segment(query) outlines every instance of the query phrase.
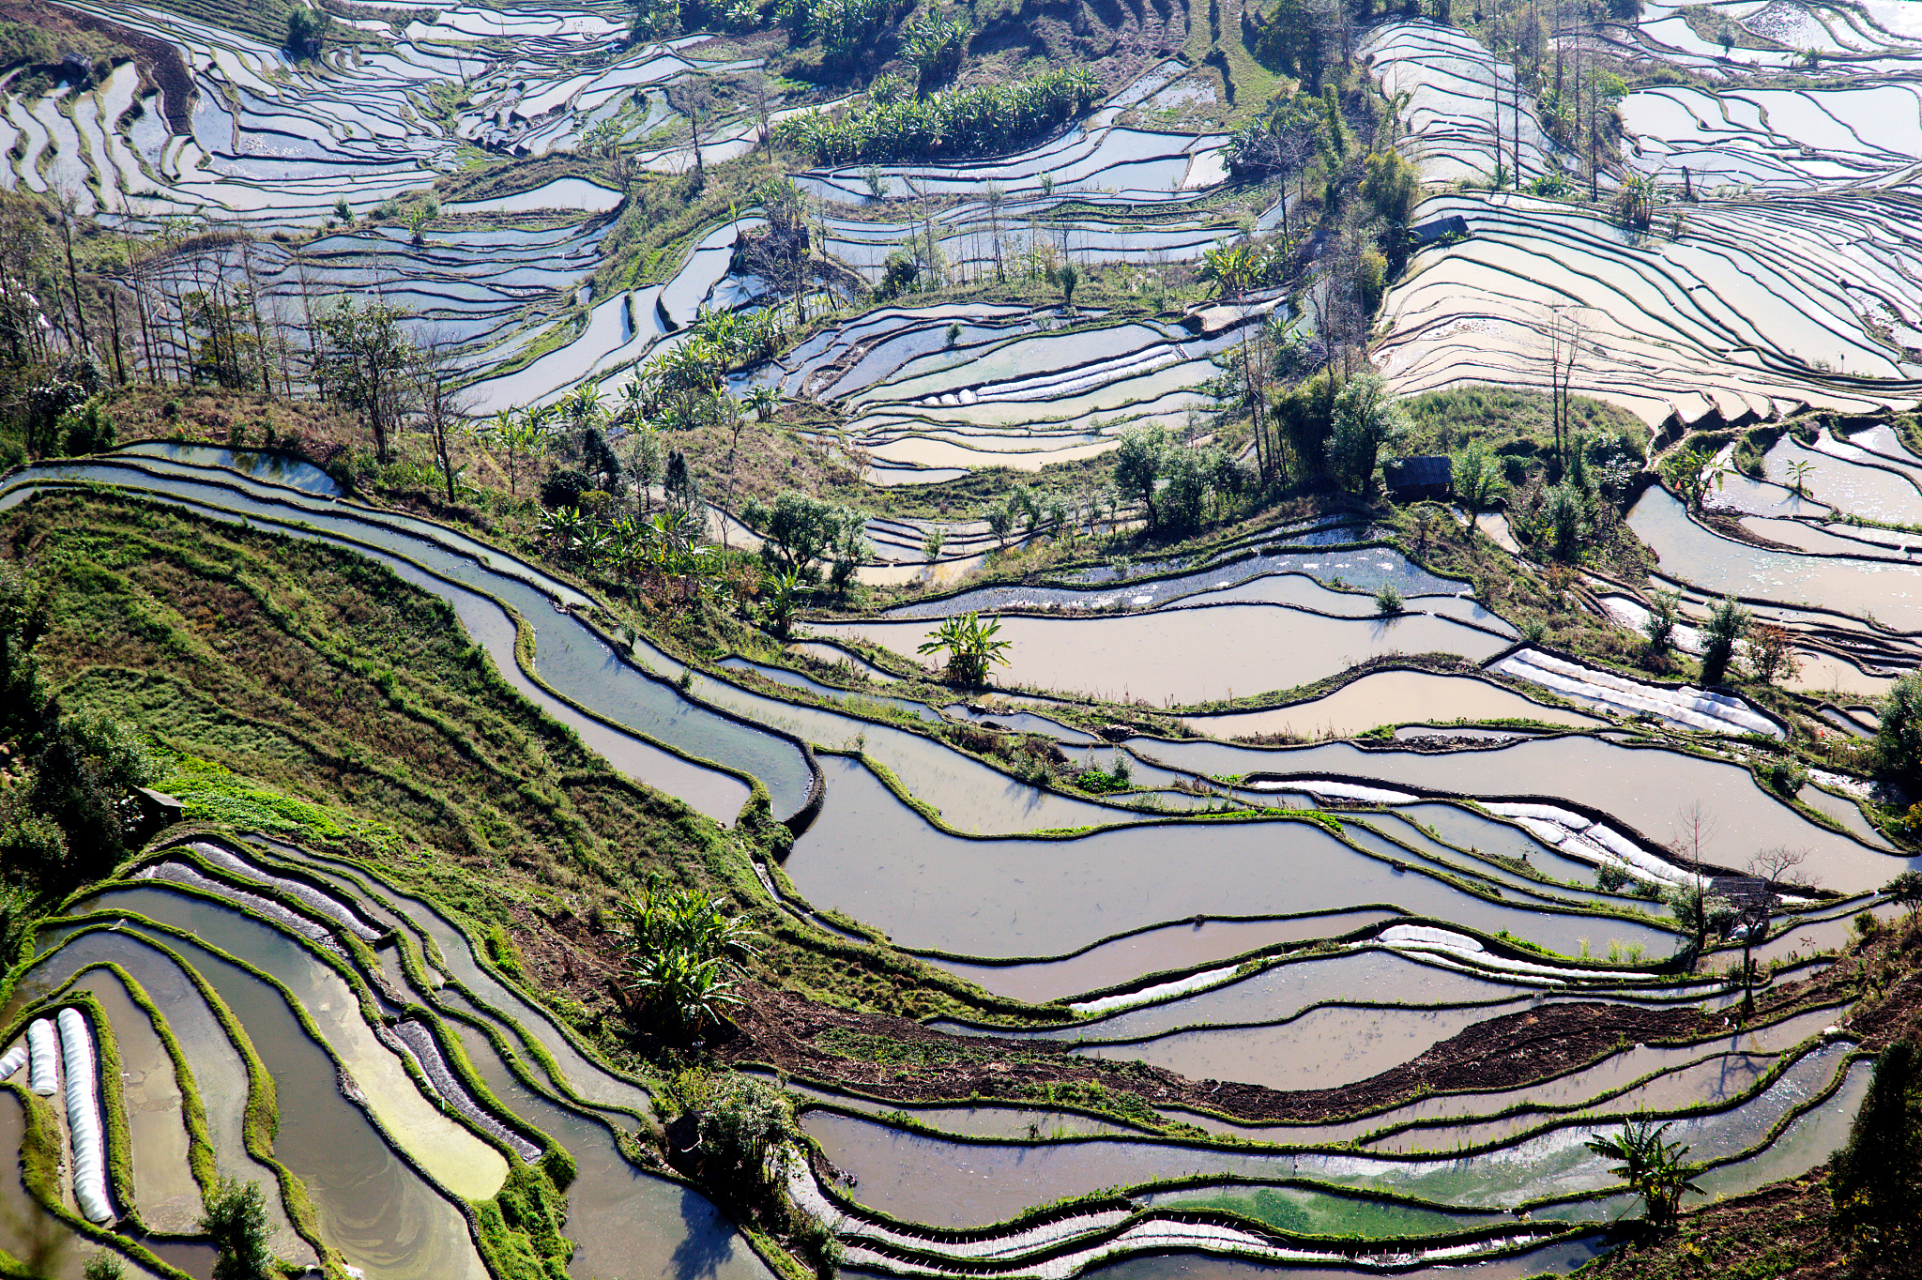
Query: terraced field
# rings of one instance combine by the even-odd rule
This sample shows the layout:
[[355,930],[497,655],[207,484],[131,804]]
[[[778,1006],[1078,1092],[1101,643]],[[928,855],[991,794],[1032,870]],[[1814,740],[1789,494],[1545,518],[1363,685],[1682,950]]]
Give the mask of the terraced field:
[[[622,402],[598,448],[634,445],[671,366],[732,316],[790,325],[700,387],[727,396],[730,484],[693,500],[687,559],[730,569],[672,602],[605,571],[563,533],[566,502],[426,483],[234,445],[189,442],[174,398],[155,439],[27,462],[0,478],[6,563],[55,558],[49,693],[138,721],[181,770],[189,819],[0,934],[0,1144],[22,1154],[0,1186],[0,1272],[77,1277],[103,1251],[132,1276],[212,1276],[204,1214],[230,1180],[261,1187],[269,1248],[291,1266],[387,1280],[853,1275],[1008,1277],[1568,1273],[1611,1248],[1642,1201],[1590,1141],[1652,1118],[1686,1148],[1702,1198],[1736,1197],[1816,1170],[1843,1142],[1891,1031],[1871,911],[1920,859],[1903,779],[1872,747],[1892,684],[1922,661],[1922,466],[1905,413],[1922,394],[1922,26],[1899,0],[1837,10],[1777,0],[1668,9],[1544,38],[1652,74],[1621,101],[1622,136],[1590,175],[1503,54],[1469,31],[1397,16],[1356,33],[1355,97],[1414,167],[1418,244],[1347,359],[1430,406],[1473,384],[1582,394],[1629,409],[1652,433],[1560,552],[1537,422],[1497,454],[1508,514],[1374,500],[1374,461],[1341,493],[1321,437],[1289,436],[1290,479],[1244,423],[1253,349],[1317,364],[1336,403],[1339,206],[1362,188],[1232,179],[1224,102],[1244,68],[1145,45],[1109,65],[1093,110],[1040,138],[974,158],[819,165],[762,132],[838,98],[833,75],[752,38],[621,39],[629,14],[577,8],[367,10],[315,60],[275,47],[260,20],[75,0],[140,56],[89,83],[0,82],[9,142],[0,180],[158,245],[121,279],[143,310],[136,376],[189,382],[221,355],[189,332],[215,281],[255,298],[262,394],[292,401],[315,306],[365,296],[404,311],[475,418],[508,428],[521,408]],[[654,1021],[622,954],[618,901],[662,873],[708,894],[764,943],[729,953],[741,998],[688,1036]],[[777,405],[767,470],[838,449],[867,544],[833,591],[774,573],[786,545],[732,486],[740,423]],[[1220,454],[1210,518],[1173,532],[1113,455],[1147,428]],[[739,200],[645,240],[762,159],[800,195],[801,285],[755,274],[783,210]],[[699,1123],[733,1086],[778,1099],[751,1161],[718,1173]],[[983,686],[923,661],[984,616],[1004,643]],[[1300,287],[1234,287],[1220,250],[1261,243]],[[609,494],[582,472],[571,515],[656,507],[652,478]],[[414,230],[349,214],[440,184]],[[1085,509],[999,506],[1032,482],[1045,498],[1105,485]],[[1651,180],[1662,209],[1634,230],[1609,202]],[[1690,922],[1710,884],[1760,913]],[[1703,662],[1737,601],[1760,627]],[[1075,306],[1066,264],[1101,274],[1102,302]],[[1332,84],[1330,154],[1355,144]],[[607,154],[644,175],[615,190]]]
[[[875,702],[796,701],[731,682],[741,666],[691,673],[642,642],[622,643],[553,605],[590,602],[565,584],[442,527],[242,472],[219,452],[165,449],[25,472],[6,491],[7,505],[99,483],[210,517],[358,550],[447,602],[508,680],[627,774],[731,822],[750,785],[801,833],[785,863],[761,868],[772,901],[799,923],[830,907],[963,980],[1070,1020],[1038,1034],[1081,1059],[1139,1061],[1193,1080],[1241,1081],[1224,1110],[1162,1110],[1123,1124],[1003,1107],[902,1112],[832,1088],[806,1092],[804,1126],[829,1164],[792,1166],[791,1193],[836,1226],[850,1264],[906,1273],[1067,1271],[1178,1246],[1281,1262],[1467,1258],[1522,1249],[1528,1268],[1564,1266],[1595,1246],[1582,1229],[1619,1213],[1620,1190],[1580,1148],[1587,1133],[1643,1106],[1681,1118],[1718,1191],[1736,1192],[1808,1166],[1836,1141],[1866,1081],[1834,1006],[1789,1013],[1733,1035],[1704,1014],[1740,999],[1723,979],[1659,964],[1682,940],[1633,890],[1683,877],[1647,829],[1657,797],[1688,794],[1712,806],[1732,848],[1793,831],[1824,886],[1860,895],[1904,863],[1778,799],[1700,744],[1549,728],[1584,718],[1539,706],[1539,726],[1431,753],[1138,738],[1106,747],[1034,706],[998,720],[1133,778],[1133,791],[1082,800],[1014,781],[926,730],[973,713],[908,702],[915,716],[878,718]],[[229,839],[160,849],[61,909],[11,989],[10,1036],[61,1007],[81,1010],[99,1041],[153,1058],[149,1006],[167,1014],[167,1037],[227,1046],[177,1052],[140,1104],[141,1124],[108,1123],[115,1177],[104,1222],[180,1222],[183,1171],[270,1170],[283,1191],[273,1216],[284,1256],[334,1257],[378,1275],[480,1274],[498,1264],[484,1211],[513,1169],[569,1152],[575,1274],[670,1272],[691,1249],[725,1272],[765,1265],[695,1193],[626,1167],[611,1134],[651,1123],[647,1088],[611,1072],[521,990],[453,919],[385,882],[377,867]],[[1194,570],[1133,585],[1153,607],[1108,618],[1070,586],[1020,604],[1091,615],[1051,625],[1096,628],[1206,618],[1217,609],[1341,619],[1329,568],[1424,581],[1395,551],[1291,550],[1282,529],[1230,586]],[[1657,1019],[1664,1032],[1536,1082],[1401,1105],[1377,1083],[1499,1018],[1577,1016],[1600,1007]],[[1821,970],[1816,952],[1861,902],[1844,898],[1777,915],[1778,988]],[[1500,621],[1439,593],[1437,619],[1504,648]],[[278,1090],[281,1132],[270,1146],[246,1135],[267,1072]],[[1006,1011],[989,1021],[936,1023],[964,1035],[1037,1035]],[[1450,678],[1527,718],[1537,703],[1459,674]],[[120,1249],[158,1275],[181,1259],[122,1235]],[[29,1125],[60,1124],[34,1085],[16,1094]],[[1317,1240],[1333,1233],[1370,1241],[1361,1260]],[[1343,1087],[1390,1100],[1349,1116]],[[511,617],[532,630],[531,660],[516,657]],[[134,1109],[133,1094],[109,1087],[100,1106]],[[149,1114],[155,1107],[185,1126],[187,1146]],[[355,1082],[346,1100],[319,1083],[332,1073]],[[1615,891],[1595,885],[1598,866],[1625,873]]]

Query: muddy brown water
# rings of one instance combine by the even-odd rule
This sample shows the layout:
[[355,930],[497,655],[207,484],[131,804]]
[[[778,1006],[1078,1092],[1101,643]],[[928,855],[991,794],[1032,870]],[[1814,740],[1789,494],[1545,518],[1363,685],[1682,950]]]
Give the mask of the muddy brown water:
[[1542,705],[1509,690],[1475,678],[1399,670],[1367,674],[1325,697],[1287,707],[1183,718],[1188,728],[1215,738],[1228,739],[1288,733],[1309,739],[1321,735],[1350,736],[1381,725],[1414,722],[1480,721],[1524,718],[1577,727],[1595,727],[1605,722],[1572,710]]
[[304,1009],[335,1059],[352,1079],[388,1135],[449,1191],[472,1200],[488,1199],[498,1191],[506,1176],[508,1164],[500,1152],[447,1114],[416,1085],[396,1053],[377,1040],[359,1008],[357,995],[344,979],[284,933],[230,909],[157,886],[110,891],[78,904],[75,911],[128,911],[181,928],[204,945],[218,949],[269,974],[287,988],[291,999]]
[[1210,914],[1279,914],[1382,904],[1495,933],[1502,930],[1572,955],[1581,937],[1631,936],[1635,923],[1545,912],[1476,897],[1430,876],[1361,855],[1316,825],[1291,820],[1148,825],[1104,830],[1069,840],[964,839],[934,829],[854,760],[822,758],[830,795],[820,817],[797,842],[784,867],[804,900],[817,909],[835,909],[885,932],[896,945],[971,959],[1057,957],[1132,930]]
[[[1724,1103],[1755,1090],[1776,1061],[1775,1054],[1730,1054],[1672,1071],[1589,1108],[1597,1114],[1622,1115],[1644,1109],[1661,1115],[1697,1105]],[[1362,1143],[1366,1149],[1385,1153],[1440,1152],[1504,1141],[1524,1132],[1558,1121],[1560,1113],[1531,1112],[1505,1118],[1474,1123],[1419,1128]]]
[[1180,1031],[1146,1042],[1076,1049],[1077,1054],[1117,1061],[1142,1061],[1203,1082],[1213,1080],[1258,1084],[1282,1091],[1323,1089],[1361,1081],[1418,1057],[1429,1048],[1479,1022],[1536,1006],[1525,996],[1499,1005],[1431,1010],[1396,1008],[1319,1008],[1281,1025]]
[[[1537,984],[1485,979],[1377,949],[1280,962],[1247,977],[1164,1003],[1114,1014],[1096,1021],[1026,1033],[997,1031],[995,1035],[1026,1034],[1048,1039],[1118,1042],[1157,1036],[1182,1027],[1218,1027],[1274,1021],[1295,1016],[1309,1006],[1334,1001],[1431,1005],[1488,1004],[1533,992]],[[939,1022],[932,1025],[949,1030],[964,1029],[955,1024]]]
[[142,1220],[153,1230],[171,1234],[192,1234],[203,1212],[200,1188],[192,1176],[184,1101],[173,1063],[147,1014],[134,1003],[120,979],[109,971],[97,970],[80,978],[75,988],[92,992],[106,1017],[121,1059],[124,1099],[128,1118],[136,1204]]
[[1348,911],[1274,920],[1206,920],[1167,925],[1107,942],[1065,960],[998,966],[942,961],[939,966],[998,995],[1039,1003],[1119,985],[1149,973],[1199,967],[1265,947],[1308,940],[1339,937],[1353,930],[1399,918],[1389,911]]
[[363,1113],[339,1093],[335,1063],[301,1027],[283,994],[196,944],[172,936],[157,940],[179,953],[215,987],[236,1016],[277,1085],[280,1118],[274,1153],[307,1185],[324,1237],[353,1264],[386,1280],[486,1280],[487,1275],[462,1215],[398,1158]]
[[1714,827],[1703,853],[1705,862],[1739,867],[1754,850],[1785,844],[1812,851],[1806,868],[1822,886],[1852,893],[1878,887],[1897,872],[1922,861],[1882,854],[1809,822],[1761,788],[1743,767],[1665,749],[1625,747],[1586,734],[1524,741],[1496,748],[1440,753],[1366,750],[1345,742],[1310,747],[1265,749],[1216,743],[1135,739],[1129,745],[1135,753],[1171,766],[1207,774],[1264,773],[1315,777],[1348,776],[1374,780],[1385,786],[1409,784],[1457,795],[1564,797],[1602,810],[1658,842],[1679,835],[1683,805],[1698,799]]
[[1774,1055],[1820,1033],[1841,1015],[1840,1009],[1814,1010],[1753,1031],[1742,1031],[1685,1046],[1635,1046],[1554,1078],[1506,1090],[1435,1095],[1375,1115],[1330,1124],[1247,1126],[1216,1117],[1172,1109],[1162,1112],[1167,1118],[1197,1124],[1210,1132],[1270,1142],[1303,1145],[1346,1142],[1417,1120],[1491,1116],[1514,1106],[1574,1107],[1629,1087],[1639,1080],[1721,1054]]
[[1662,572],[1716,595],[1727,593],[1790,605],[1818,605],[1860,618],[1873,617],[1904,633],[1922,630],[1922,565],[1823,557],[1762,549],[1719,536],[1689,519],[1680,503],[1661,487],[1647,490],[1629,511],[1627,521],[1633,532],[1658,553]]
[[[317,1261],[313,1249],[293,1231],[278,1193],[278,1174],[247,1152],[244,1136],[246,1111],[251,1086],[245,1062],[197,988],[173,960],[126,930],[94,929],[81,934],[22,980],[49,988],[90,964],[111,961],[127,971],[161,1010],[188,1063],[200,1094],[218,1176],[262,1185],[271,1232],[270,1246],[277,1257],[302,1263]],[[38,941],[43,953],[68,932],[43,932]]]
[[[1389,653],[1448,652],[1480,661],[1507,647],[1507,639],[1439,618],[1412,614],[1392,619],[1332,619],[1294,609],[1260,605],[1224,605],[1091,618],[1003,617],[999,637],[1011,641],[1006,668],[996,668],[997,681],[1123,701],[1187,704],[1292,688],[1322,678],[1368,658]],[[919,662],[915,649],[935,630],[936,622],[860,622],[815,625],[813,633],[828,638],[868,640]]]
[[450,1021],[481,1078],[509,1109],[559,1142],[576,1161],[577,1174],[567,1193],[568,1215],[564,1233],[579,1245],[569,1265],[570,1274],[588,1280],[618,1275],[638,1280],[771,1280],[771,1273],[715,1206],[694,1190],[638,1170],[621,1155],[607,1126],[534,1091],[514,1072],[488,1038],[474,1027]]
[[[1253,1262],[1222,1256],[1190,1252],[1135,1256],[1083,1273],[1086,1280],[1355,1280],[1382,1275],[1380,1270],[1289,1266]],[[1607,1250],[1606,1240],[1600,1234],[1554,1243],[1511,1256],[1479,1262],[1449,1264],[1441,1273],[1451,1280],[1522,1280],[1542,1275],[1559,1275],[1573,1272]]]

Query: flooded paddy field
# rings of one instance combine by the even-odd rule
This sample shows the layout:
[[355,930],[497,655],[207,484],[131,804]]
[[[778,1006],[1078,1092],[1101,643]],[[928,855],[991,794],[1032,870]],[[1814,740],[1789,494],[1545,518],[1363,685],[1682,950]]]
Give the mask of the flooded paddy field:
[[[78,0],[73,9],[166,48],[82,82],[0,82],[0,184],[168,240],[118,296],[142,315],[147,366],[190,378],[213,357],[191,329],[214,284],[256,299],[261,356],[326,298],[379,298],[427,329],[491,450],[513,411],[603,393],[616,450],[715,330],[795,312],[794,333],[720,365],[701,387],[815,455],[852,460],[833,496],[868,508],[848,584],[777,620],[745,559],[736,619],[699,637],[647,626],[519,488],[485,528],[361,468],[157,440],[7,473],[0,515],[102,490],[233,526],[356,552],[445,606],[481,666],[600,757],[731,877],[724,902],[823,965],[791,976],[745,962],[768,1006],[670,1060],[608,938],[623,917],[564,872],[486,918],[392,881],[415,850],[197,833],[148,848],[48,912],[1,991],[0,1052],[54,1040],[100,1073],[95,1116],[114,1168],[103,1211],[79,1173],[90,1117],[29,1062],[0,1082],[0,1146],[24,1153],[0,1191],[0,1251],[59,1241],[61,1277],[102,1246],[143,1277],[211,1274],[199,1220],[222,1178],[260,1186],[271,1250],[290,1265],[432,1280],[518,1275],[499,1241],[535,1180],[562,1206],[549,1274],[767,1280],[792,1247],[677,1158],[729,1067],[786,1095],[799,1127],[754,1167],[855,1275],[1224,1280],[1413,1272],[1498,1280],[1577,1267],[1639,1202],[1586,1142],[1648,1116],[1672,1125],[1707,1196],[1734,1196],[1815,1169],[1845,1141],[1877,1048],[1836,988],[1802,999],[1875,931],[1855,921],[1916,858],[1891,781],[1864,763],[1887,689],[1922,658],[1922,464],[1898,415],[1922,396],[1922,25],[1896,6],[1708,5],[1764,48],[1705,40],[1701,14],[1661,5],[1562,41],[1687,71],[1622,87],[1619,151],[1590,178],[1537,85],[1468,29],[1391,17],[1355,33],[1375,147],[1410,162],[1414,245],[1352,353],[1401,394],[1552,386],[1622,407],[1652,429],[1611,538],[1642,556],[1549,563],[1541,446],[1503,454],[1506,513],[1432,510],[1441,536],[1389,503],[1320,495],[1171,547],[1114,466],[1138,428],[1259,467],[1234,408],[1251,357],[1336,369],[1340,318],[1325,288],[1228,287],[1222,250],[1256,238],[1315,262],[1307,188],[1240,174],[1227,75],[1156,51],[1105,77],[1078,116],[989,155],[818,161],[762,135],[831,99],[754,32],[629,38],[627,13],[449,4],[335,17],[363,37],[310,57],[177,6]],[[819,292],[785,287],[751,265],[783,211],[759,185],[705,209],[636,262],[629,243],[666,214],[640,201],[752,155],[792,183]],[[1726,692],[1700,673],[1711,611],[1728,595],[1787,630],[1801,672]],[[952,685],[926,646],[970,613],[1000,625],[987,687]],[[700,535],[777,562],[779,542],[729,482],[699,497]],[[1758,924],[1689,927],[1687,892],[1710,886],[1767,906]],[[1669,661],[1636,664],[1663,587],[1677,590]],[[1812,882],[1744,887],[1749,858],[1779,846]],[[1077,308],[1060,264],[1131,281]],[[1648,183],[1659,213],[1631,228],[1610,203]],[[415,226],[368,211],[446,190]],[[673,852],[637,842],[607,855],[674,873]],[[1543,347],[1574,315],[1582,335],[1557,374]],[[525,956],[513,936],[553,925],[569,946]],[[1697,475],[1663,467],[1661,452],[1708,440]],[[1030,484],[1074,511],[996,507]],[[466,184],[461,171],[500,161],[527,180]],[[1468,527],[1492,561],[1434,551]],[[1744,1012],[1743,940],[1754,943],[1756,1018]]]

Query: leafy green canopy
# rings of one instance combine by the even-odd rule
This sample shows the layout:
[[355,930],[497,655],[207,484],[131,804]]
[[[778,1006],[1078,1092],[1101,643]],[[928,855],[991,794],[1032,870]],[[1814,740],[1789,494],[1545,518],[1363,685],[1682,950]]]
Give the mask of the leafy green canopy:
[[1058,67],[1025,80],[968,87],[929,97],[866,103],[862,109],[833,116],[815,110],[791,118],[776,128],[778,140],[810,151],[823,163],[842,164],[862,161],[919,159],[942,155],[985,154],[1013,149],[1089,109],[1099,96],[1099,83],[1086,67]]

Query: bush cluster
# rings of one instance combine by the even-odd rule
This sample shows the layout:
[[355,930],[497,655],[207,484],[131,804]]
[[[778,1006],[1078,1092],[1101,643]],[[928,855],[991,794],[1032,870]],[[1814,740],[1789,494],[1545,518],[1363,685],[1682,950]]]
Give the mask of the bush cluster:
[[841,164],[864,161],[919,159],[945,155],[974,155],[1006,151],[1031,140],[1090,108],[1099,96],[1099,83],[1085,67],[1060,67],[1011,84],[984,84],[923,98],[905,98],[878,104],[870,100],[861,111],[831,116],[817,110],[794,117],[779,126],[781,140],[812,152],[822,163]]

